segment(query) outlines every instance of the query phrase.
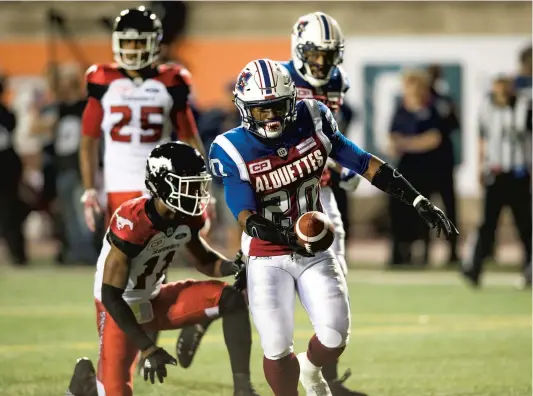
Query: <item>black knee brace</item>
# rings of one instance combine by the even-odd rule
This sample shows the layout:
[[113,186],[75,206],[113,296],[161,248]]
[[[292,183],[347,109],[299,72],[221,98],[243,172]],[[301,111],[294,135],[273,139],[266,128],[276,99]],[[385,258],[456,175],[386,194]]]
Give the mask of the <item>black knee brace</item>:
[[226,286],[223,290],[221,296],[219,304],[219,309],[220,315],[224,315],[230,313],[243,310],[247,310],[247,305],[243,294],[239,292],[230,286]]

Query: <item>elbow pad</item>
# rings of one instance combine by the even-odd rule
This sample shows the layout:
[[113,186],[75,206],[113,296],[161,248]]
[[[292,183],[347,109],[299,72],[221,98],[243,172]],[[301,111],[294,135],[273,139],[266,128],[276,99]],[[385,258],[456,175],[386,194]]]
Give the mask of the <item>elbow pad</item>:
[[256,238],[276,244],[280,245],[284,245],[288,244],[283,232],[283,230],[271,221],[262,216],[258,214],[252,214],[246,221],[245,230],[248,235]]
[[414,205],[417,198],[420,194],[399,172],[388,164],[384,163],[378,170],[372,179],[372,185],[389,194],[409,205]]

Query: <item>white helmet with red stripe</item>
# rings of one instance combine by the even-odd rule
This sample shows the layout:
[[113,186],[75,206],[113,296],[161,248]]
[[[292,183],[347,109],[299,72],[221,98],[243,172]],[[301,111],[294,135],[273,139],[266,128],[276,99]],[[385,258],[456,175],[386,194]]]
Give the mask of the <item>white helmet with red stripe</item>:
[[312,85],[316,87],[322,86],[329,81],[334,70],[334,67],[342,63],[344,54],[344,36],[336,20],[321,11],[301,16],[293,28],[291,40],[292,59],[296,69],[303,78]]
[[241,115],[243,126],[260,137],[271,139],[279,137],[287,125],[295,119],[296,115],[295,105],[296,101],[296,89],[288,71],[278,63],[268,59],[258,59],[247,64],[238,76],[234,91],[235,98],[234,102]]

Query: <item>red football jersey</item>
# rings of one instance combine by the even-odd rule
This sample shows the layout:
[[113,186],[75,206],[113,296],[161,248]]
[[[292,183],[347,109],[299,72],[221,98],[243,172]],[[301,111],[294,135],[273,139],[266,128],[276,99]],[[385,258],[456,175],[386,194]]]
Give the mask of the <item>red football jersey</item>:
[[113,244],[130,258],[130,271],[128,283],[123,296],[127,302],[132,302],[149,300],[157,296],[169,265],[171,265],[178,250],[184,248],[191,238],[197,235],[204,224],[205,216],[183,216],[182,220],[174,223],[163,222],[155,210],[153,199],[146,197],[142,197],[127,201],[121,205],[112,217],[110,223],[97,264],[94,288],[95,299],[101,300],[101,289],[105,262]]
[[105,140],[104,169],[105,190],[109,192],[132,191],[144,191],[144,171],[147,157],[154,147],[170,140],[172,130],[176,130],[178,139],[186,139],[198,132],[193,115],[188,105],[188,97],[190,89],[190,73],[184,68],[177,65],[162,65],[150,70],[141,78],[131,78],[116,65],[93,65],[87,70],[86,77],[89,99],[83,115],[82,134],[96,138],[103,136]]

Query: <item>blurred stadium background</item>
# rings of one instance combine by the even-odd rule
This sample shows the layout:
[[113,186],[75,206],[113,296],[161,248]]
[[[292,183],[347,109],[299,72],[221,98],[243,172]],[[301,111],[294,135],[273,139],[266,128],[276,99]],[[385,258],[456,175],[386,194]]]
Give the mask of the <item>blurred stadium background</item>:
[[[290,57],[290,30],[297,16],[320,9],[337,19],[346,36],[346,52],[344,65],[352,84],[346,100],[356,114],[347,131],[349,137],[372,152],[384,155],[394,98],[401,93],[401,69],[408,67],[436,64],[443,67],[444,88],[457,104],[461,120],[461,131],[454,137],[456,162],[455,177],[459,208],[460,247],[477,226],[481,215],[477,157],[477,119],[480,102],[490,89],[491,81],[498,73],[518,73],[520,52],[531,39],[531,4],[526,2],[325,2],[263,3],[190,2],[182,6],[172,6],[168,12],[176,21],[170,29],[181,32],[169,47],[173,58],[189,67],[194,79],[194,101],[199,111],[206,112],[214,107],[227,107],[229,100],[227,87],[241,67],[250,59],[261,57],[283,60]],[[112,62],[110,33],[107,24],[123,8],[142,4],[135,2],[2,2],[0,33],[1,67],[6,76],[7,101],[11,104],[18,118],[14,145],[25,163],[25,180],[42,196],[43,184],[53,184],[53,180],[43,181],[39,173],[49,159],[46,152],[41,156],[40,149],[51,144],[51,138],[31,133],[32,117],[53,100],[50,75],[60,66],[85,68],[92,63]],[[351,199],[350,258],[354,261],[384,263],[389,250],[378,242],[387,236],[386,197],[363,182],[361,187]],[[31,213],[26,229],[33,258],[53,255],[56,247],[51,245],[49,218],[38,213]],[[502,262],[519,262],[521,256],[516,247],[513,226],[505,214],[497,238],[496,257]],[[443,261],[446,254],[438,243],[432,253],[436,262]],[[51,201],[54,194],[45,192],[45,201]],[[162,10],[161,3],[154,8]]]
[[[386,157],[388,131],[396,98],[401,94],[401,75],[404,68],[440,66],[440,88],[455,101],[462,128],[454,134],[455,178],[458,205],[459,253],[465,255],[482,216],[482,189],[478,181],[477,112],[495,77],[503,73],[514,77],[520,73],[520,54],[532,42],[531,2],[496,1],[492,2],[172,2],[27,2],[0,2],[0,68],[4,77],[4,100],[18,118],[13,143],[24,165],[20,198],[27,209],[25,229],[30,268],[12,269],[1,236],[10,230],[0,228],[0,374],[0,395],[58,395],[66,385],[74,357],[85,354],[94,358],[97,351],[91,296],[92,268],[69,268],[55,265],[61,260],[61,205],[57,203],[51,153],[58,134],[34,128],[53,101],[58,84],[71,76],[82,82],[83,70],[92,64],[112,62],[109,22],[123,9],[143,4],[165,14],[170,32],[168,58],[184,64],[193,75],[193,99],[199,118],[216,108],[229,107],[228,85],[250,59],[265,57],[282,61],[290,58],[290,29],[300,15],[319,10],[338,20],[346,39],[344,67],[353,86],[345,97],[354,114],[345,134],[367,150]],[[470,293],[454,272],[402,273],[381,272],[388,262],[390,226],[387,197],[364,182],[349,199],[350,217],[348,256],[350,267],[366,269],[349,274],[354,304],[354,350],[344,360],[355,372],[349,384],[366,389],[373,395],[531,395],[531,295],[512,290],[522,264],[522,252],[510,214],[505,211],[498,230],[492,268],[485,294]],[[206,354],[199,356],[198,366],[208,367],[209,375],[194,367],[192,376],[177,375],[161,387],[140,386],[140,394],[231,394],[228,380],[221,379],[218,366]],[[446,243],[438,241],[431,245],[431,266],[457,270],[457,265],[448,265]],[[220,331],[215,329],[207,347],[228,369]],[[234,249],[215,222],[214,243],[231,255]],[[309,327],[300,311],[296,346],[303,346]],[[267,395],[259,362],[260,352],[256,341],[254,374],[260,388]],[[173,272],[172,279],[192,273]],[[46,367],[48,358],[58,370]],[[162,342],[170,345],[174,339],[165,337]]]

